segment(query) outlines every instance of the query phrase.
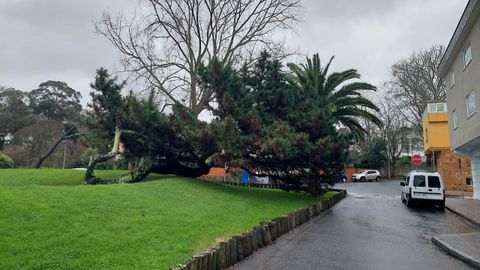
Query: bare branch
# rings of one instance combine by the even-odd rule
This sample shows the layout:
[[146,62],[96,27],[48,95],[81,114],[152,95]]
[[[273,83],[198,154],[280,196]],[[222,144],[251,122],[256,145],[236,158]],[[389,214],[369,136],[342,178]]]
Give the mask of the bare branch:
[[299,15],[301,5],[299,0],[144,0],[148,11],[142,15],[137,14],[130,19],[122,15],[114,16],[106,12],[96,24],[96,31],[107,38],[118,50],[122,56],[121,62],[125,71],[133,74],[155,88],[168,104],[177,102],[186,103],[198,114],[204,109],[208,107],[205,103],[212,100],[212,92],[197,88],[197,74],[199,66],[215,57],[225,63],[244,64],[246,59],[251,59],[254,52],[265,49],[277,51],[284,48],[283,44],[271,38],[274,31],[281,29],[291,30]]
[[413,53],[411,57],[400,61],[392,66],[392,80],[388,83],[390,94],[396,98],[396,102],[402,109],[398,111],[411,126],[416,129],[419,134],[422,134],[422,115],[427,106],[427,102],[432,101],[444,100],[446,96],[445,88],[438,74],[437,68],[440,62],[445,49],[441,46],[432,46],[428,51],[421,51],[417,53]]

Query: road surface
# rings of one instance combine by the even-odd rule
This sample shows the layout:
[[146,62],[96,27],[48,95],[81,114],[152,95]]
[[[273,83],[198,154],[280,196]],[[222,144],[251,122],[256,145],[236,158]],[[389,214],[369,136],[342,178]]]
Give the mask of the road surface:
[[398,181],[386,181],[378,183],[357,183],[341,184],[336,187],[347,189],[349,196],[334,207],[313,220],[290,233],[281,237],[275,244],[261,250],[237,265],[234,269],[242,270],[261,269],[343,269],[347,270],[359,269],[398,270],[409,269],[450,269],[455,270],[472,269],[470,266],[448,255],[434,245],[431,241],[432,236],[441,234],[464,233],[478,231],[475,227],[447,210],[443,211],[433,207],[417,207],[409,210],[400,200],[400,186]]

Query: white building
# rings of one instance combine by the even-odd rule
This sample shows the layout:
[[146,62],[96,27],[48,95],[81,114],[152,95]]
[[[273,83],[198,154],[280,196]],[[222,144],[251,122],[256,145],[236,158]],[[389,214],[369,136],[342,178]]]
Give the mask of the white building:
[[447,98],[451,147],[454,152],[470,160],[472,167],[472,172],[474,196],[475,199],[480,199],[480,110],[479,101],[480,93],[480,3],[476,0],[470,0],[459,22],[440,65],[439,68],[440,77],[444,80],[447,91]]

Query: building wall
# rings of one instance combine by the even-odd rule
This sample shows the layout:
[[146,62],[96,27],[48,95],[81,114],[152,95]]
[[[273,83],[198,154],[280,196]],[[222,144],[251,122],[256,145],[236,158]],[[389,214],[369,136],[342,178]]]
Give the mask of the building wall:
[[474,195],[474,199],[480,200],[480,158],[479,158],[476,157],[471,160],[472,166],[473,181]]
[[[451,144],[451,149],[456,149],[480,136],[480,47],[480,19],[477,20],[467,37],[466,41],[462,44],[460,52],[455,56],[453,62],[444,78],[447,91],[447,100],[449,115],[449,120]],[[475,91],[477,108],[477,113],[467,119],[466,104],[466,97],[472,90]],[[466,68],[464,67],[463,50],[470,43],[472,52],[472,62]],[[458,117],[458,128],[454,130],[453,125],[453,110],[456,110]],[[455,85],[451,89],[450,80],[450,75],[453,70],[455,77]]]
[[345,168],[344,173],[347,178],[347,182],[352,182],[352,175],[360,172],[360,169],[359,168],[347,167],[349,168]]
[[[463,179],[463,183],[464,191],[472,192],[473,190],[472,186],[466,186],[466,179],[472,177],[471,165],[470,161],[460,157],[456,155],[450,150],[443,150],[438,153],[436,151],[437,159],[437,170],[442,177],[445,185],[446,190],[451,190],[460,191],[462,187],[461,179]],[[461,161],[461,170],[460,172],[458,159],[462,160]]]

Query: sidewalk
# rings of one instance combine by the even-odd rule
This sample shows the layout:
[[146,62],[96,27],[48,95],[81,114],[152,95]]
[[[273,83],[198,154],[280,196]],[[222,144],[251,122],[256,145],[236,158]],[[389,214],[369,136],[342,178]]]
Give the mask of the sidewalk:
[[[433,236],[432,240],[436,245],[443,249],[449,254],[458,258],[480,269],[480,232],[473,233],[459,234]],[[455,214],[472,223],[480,229],[480,201],[471,199],[447,198],[446,203],[446,208]]]
[[460,216],[480,228],[480,200],[465,199],[453,198],[447,198],[446,203],[446,208],[452,212]]
[[468,234],[463,234],[445,235],[432,237],[432,241],[437,245],[445,250],[449,254],[458,258],[480,269],[480,233],[466,233]]

